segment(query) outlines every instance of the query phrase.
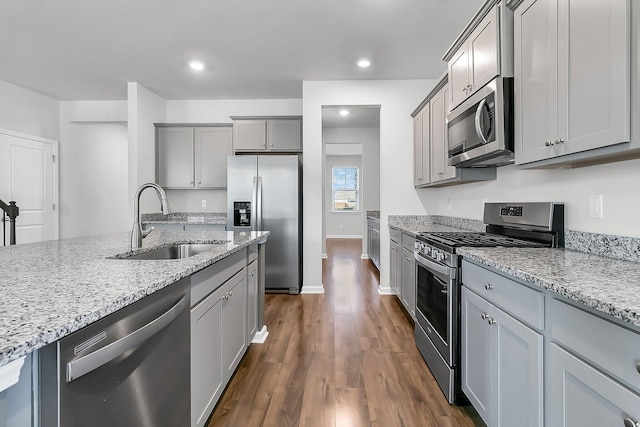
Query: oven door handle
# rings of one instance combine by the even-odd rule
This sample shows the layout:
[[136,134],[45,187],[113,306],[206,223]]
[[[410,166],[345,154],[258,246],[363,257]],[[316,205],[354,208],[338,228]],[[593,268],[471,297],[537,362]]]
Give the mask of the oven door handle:
[[448,277],[452,280],[456,278],[456,270],[452,268],[439,264],[427,258],[416,252],[414,252],[414,257],[417,262],[427,268],[440,274]]

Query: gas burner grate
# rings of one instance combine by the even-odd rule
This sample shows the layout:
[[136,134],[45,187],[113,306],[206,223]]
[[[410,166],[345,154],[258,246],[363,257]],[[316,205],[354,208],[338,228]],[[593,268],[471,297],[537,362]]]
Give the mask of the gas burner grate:
[[509,247],[545,247],[549,245],[537,242],[513,238],[506,236],[480,232],[425,232],[418,235],[429,242],[436,242],[449,247],[460,247],[464,246],[475,247],[496,247],[500,246]]

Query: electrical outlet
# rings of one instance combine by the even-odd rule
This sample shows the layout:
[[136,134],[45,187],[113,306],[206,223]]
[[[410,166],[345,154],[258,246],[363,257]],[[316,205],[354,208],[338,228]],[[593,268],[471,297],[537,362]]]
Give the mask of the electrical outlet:
[[589,195],[588,198],[589,214],[589,218],[603,219],[603,198],[601,194],[596,195]]
[[206,208],[207,201],[203,199],[201,202],[201,206],[202,208]]
[[340,230],[344,229],[344,225],[340,224],[339,227]]

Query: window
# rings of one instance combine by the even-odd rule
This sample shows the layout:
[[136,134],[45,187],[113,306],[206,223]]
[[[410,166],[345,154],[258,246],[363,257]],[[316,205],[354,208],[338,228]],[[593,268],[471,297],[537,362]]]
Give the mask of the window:
[[332,211],[355,211],[359,210],[359,169],[355,167],[332,167],[332,188],[333,202]]

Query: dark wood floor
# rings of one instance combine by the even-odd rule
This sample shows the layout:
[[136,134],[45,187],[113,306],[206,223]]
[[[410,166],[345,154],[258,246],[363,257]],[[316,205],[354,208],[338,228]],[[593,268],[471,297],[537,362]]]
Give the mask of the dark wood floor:
[[395,296],[381,296],[377,293],[379,274],[370,261],[360,259],[361,239],[327,239],[328,258],[323,265],[324,295],[266,295],[265,322],[270,333],[265,344],[252,344],[211,417],[208,426],[282,426],[353,427],[370,426],[385,427],[400,426],[451,427],[474,426],[477,422],[472,410],[448,404],[415,346],[412,327]]

